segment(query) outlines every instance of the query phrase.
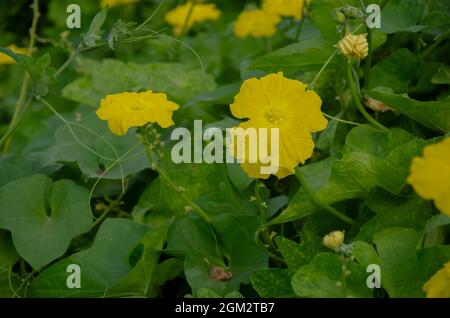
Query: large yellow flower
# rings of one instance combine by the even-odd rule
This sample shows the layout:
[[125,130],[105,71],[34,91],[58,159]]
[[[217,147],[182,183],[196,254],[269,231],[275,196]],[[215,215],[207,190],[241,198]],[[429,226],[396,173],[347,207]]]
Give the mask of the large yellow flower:
[[209,20],[213,20],[214,21],[219,19],[221,15],[221,11],[217,8],[215,4],[208,4],[196,3],[192,9],[192,1],[188,1],[183,5],[177,7],[166,14],[165,19],[167,23],[173,26],[173,32],[177,35],[181,35],[182,31],[187,31],[192,28],[193,25]]
[[437,272],[424,284],[423,289],[427,294],[427,298],[450,298],[450,261],[444,265],[444,267]]
[[101,6],[104,7],[108,6],[111,7],[122,5],[125,5],[134,3],[138,1],[139,0],[102,0],[101,2]]
[[[294,173],[295,168],[299,163],[303,163],[311,157],[315,146],[310,133],[320,131],[326,128],[327,122],[321,111],[322,100],[313,90],[307,90],[307,85],[299,81],[288,79],[281,72],[276,74],[270,74],[260,79],[253,78],[245,81],[242,86],[231,107],[232,114],[239,119],[248,119],[248,121],[241,123],[239,127],[244,129],[251,128],[269,128],[279,128],[279,168],[275,175],[281,179]],[[252,177],[266,179],[269,175],[261,173],[261,167],[268,166],[260,161],[251,164],[249,160],[245,160],[241,165],[244,171]],[[230,151],[233,156],[242,159],[237,150],[237,142],[230,143]],[[245,146],[246,155],[245,159],[250,159],[249,155],[248,142]],[[269,154],[271,146],[269,141],[266,146]],[[262,146],[259,139],[258,147]],[[233,141],[236,137],[232,133]]]
[[[7,55],[3,53],[0,53],[0,65],[3,64],[5,65],[10,64],[15,64],[15,62],[12,58]],[[13,44],[7,47],[7,48],[14,52],[15,53],[19,54],[23,54],[23,55],[27,54],[27,49],[18,47],[15,45]]]
[[450,216],[450,138],[446,138],[445,140],[439,143],[425,147],[423,157],[415,157],[412,163],[411,172],[408,181],[419,195],[426,199],[433,200],[437,208],[442,212]]
[[119,135],[124,135],[132,127],[140,127],[148,123],[158,123],[161,127],[166,128],[174,125],[172,118],[173,112],[180,107],[176,104],[167,100],[166,94],[162,93],[154,93],[150,91],[140,93],[128,92],[113,95],[109,95],[101,101],[101,105],[96,114],[100,119],[108,121],[108,126],[113,133]]
[[301,19],[303,15],[304,0],[263,0],[263,10],[275,14],[286,17],[293,17],[297,19]]
[[234,32],[237,37],[244,38],[249,36],[258,37],[269,37],[275,34],[277,29],[276,28],[281,19],[277,14],[273,14],[265,11],[257,9],[242,11],[234,25]]

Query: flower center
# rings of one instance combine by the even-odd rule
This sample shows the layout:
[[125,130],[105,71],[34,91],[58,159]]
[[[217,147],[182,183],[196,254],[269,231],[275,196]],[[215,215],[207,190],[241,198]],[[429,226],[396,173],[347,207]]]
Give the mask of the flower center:
[[145,109],[145,105],[141,103],[138,103],[131,105],[130,109],[133,111],[141,111]]
[[270,123],[275,124],[280,124],[284,119],[283,113],[278,110],[270,109],[265,113],[265,117]]

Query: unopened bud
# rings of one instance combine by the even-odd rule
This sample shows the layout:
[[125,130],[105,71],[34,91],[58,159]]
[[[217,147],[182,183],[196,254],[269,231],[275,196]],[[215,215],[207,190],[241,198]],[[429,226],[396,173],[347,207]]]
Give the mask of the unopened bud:
[[344,24],[346,20],[346,16],[340,11],[337,10],[335,13],[334,19],[336,23],[340,24]]
[[358,60],[362,60],[368,56],[368,52],[369,48],[367,40],[367,34],[353,35],[352,33],[348,33],[337,45],[342,54],[349,58]]
[[343,243],[344,242],[345,234],[343,231],[333,231],[323,237],[323,245],[329,248],[334,250],[339,248]]

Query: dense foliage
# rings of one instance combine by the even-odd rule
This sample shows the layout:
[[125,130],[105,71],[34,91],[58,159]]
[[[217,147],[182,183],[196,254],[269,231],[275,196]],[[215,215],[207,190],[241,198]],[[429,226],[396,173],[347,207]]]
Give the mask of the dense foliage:
[[[450,2],[438,0],[302,0],[300,10],[273,6],[272,1],[246,0],[168,1],[10,0],[0,2],[0,297],[426,297],[450,296],[450,247],[450,106]],[[255,95],[255,107],[260,96],[274,96],[285,87],[294,87],[292,95],[279,97],[280,104],[312,108],[295,117],[298,127],[281,130],[282,146],[302,155],[287,158],[284,173],[256,179],[251,167],[234,163],[173,163],[171,132],[175,127],[187,127],[194,137],[194,120],[202,120],[203,126],[224,129],[258,122],[258,114],[238,117],[248,103],[249,89],[267,81],[267,90]],[[381,5],[381,28],[367,28],[365,6],[373,3]],[[75,2],[81,7],[81,28],[68,29],[66,7]],[[379,265],[381,288],[368,288],[368,265]],[[81,288],[69,288],[68,279],[73,263],[81,269]],[[144,97],[156,101],[143,118],[128,117],[137,105],[145,109]],[[283,118],[272,112],[269,121],[275,125]],[[123,92],[147,92],[145,96]]]

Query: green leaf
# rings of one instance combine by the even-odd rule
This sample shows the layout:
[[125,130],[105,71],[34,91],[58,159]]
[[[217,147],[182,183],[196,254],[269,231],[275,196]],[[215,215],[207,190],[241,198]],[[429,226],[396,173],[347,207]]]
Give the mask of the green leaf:
[[371,192],[366,200],[366,204],[372,211],[377,212],[375,216],[361,227],[356,239],[371,242],[374,234],[386,228],[395,227],[404,227],[419,230],[423,229],[427,221],[431,216],[433,212],[431,201],[426,201],[414,194],[409,197],[401,197],[395,196],[379,189],[376,189]]
[[239,163],[231,163],[227,165],[227,169],[228,175],[231,181],[238,191],[243,191],[247,190],[247,189],[254,180],[254,179],[248,176],[242,169]]
[[207,74],[203,75],[201,71],[193,68],[189,65],[173,63],[157,63],[147,64],[125,63],[119,60],[109,59],[102,60],[101,62],[88,59],[81,59],[80,62],[81,71],[84,76],[78,78],[63,89],[63,96],[72,100],[98,108],[102,99],[111,94],[133,91],[138,91],[151,90],[155,92],[163,92],[168,94],[170,98],[179,103],[184,104],[192,97],[215,89],[216,85],[213,77]]
[[289,268],[292,272],[296,272],[299,268],[310,263],[314,256],[320,252],[324,252],[326,250],[323,245],[320,237],[309,231],[303,230],[301,234],[301,243],[299,244],[281,236],[277,236],[274,240],[282,255],[284,260]]
[[37,58],[30,57],[25,55],[15,53],[11,50],[7,48],[0,47],[0,52],[4,53],[12,58],[28,72],[33,80],[33,92],[34,96],[39,97],[43,97],[47,95],[49,91],[49,86],[53,84],[55,80],[54,76],[56,71],[50,67],[51,63],[51,59],[49,54],[45,54]]
[[[145,244],[145,239],[151,229],[144,225],[139,224],[127,219],[107,219],[102,224],[98,232],[93,245],[88,249],[72,255],[60,261],[43,271],[31,284],[30,296],[35,297],[99,297],[112,295],[111,288],[120,282],[133,268],[129,260],[131,253],[139,243]],[[80,266],[81,272],[81,289],[69,289],[65,283],[69,275],[66,271],[68,265],[75,264]]]
[[168,244],[166,248],[166,253],[178,256],[184,256],[188,255],[193,258],[203,259],[206,258],[219,265],[223,266],[222,261],[218,253],[216,240],[210,228],[207,223],[195,216],[189,216],[175,221],[169,232],[168,239]]
[[[348,132],[347,126],[338,122],[338,121],[333,119],[329,121],[327,128],[321,133],[319,138],[316,144],[316,149],[317,149],[327,154],[331,154],[332,148],[345,143],[345,137]],[[336,118],[342,119],[342,114],[337,114]]]
[[332,43],[337,43],[340,39],[340,35],[337,28],[337,25],[333,18],[334,17],[335,9],[347,5],[351,5],[357,8],[361,7],[359,1],[355,0],[314,0],[311,4],[310,18],[313,24],[321,31],[322,37],[326,39]]
[[[410,163],[414,157],[420,154],[426,142],[400,129],[392,129],[388,132],[377,131],[365,126],[361,126],[353,129],[347,136],[346,143],[342,152],[342,157],[338,159],[335,153],[331,158],[307,165],[301,168],[306,180],[315,193],[317,198],[328,204],[334,204],[341,201],[366,198],[370,191],[377,186],[381,186],[386,190],[396,195],[406,186]],[[279,216],[272,220],[269,224],[285,223],[317,212],[321,209],[312,201],[304,190],[300,189],[294,196],[288,206]]]
[[379,257],[382,276],[381,281],[383,287],[388,293],[391,298],[412,297],[423,297],[424,293],[422,289],[425,283],[438,269],[442,268],[444,264],[450,260],[450,246],[436,246],[417,250],[422,237],[422,233],[408,228],[390,228],[377,233],[374,238]]
[[232,103],[234,99],[234,96],[238,93],[241,86],[241,82],[236,82],[238,83],[234,83],[218,87],[218,88],[210,92],[200,94],[190,99],[187,105],[188,106],[194,105],[200,103],[210,103],[222,105],[228,105]]
[[25,177],[33,174],[34,170],[28,162],[24,160],[24,158],[20,156],[5,156],[0,159],[0,187],[5,185],[17,179]]
[[433,246],[443,244],[445,241],[450,223],[450,217],[443,214],[439,214],[434,216],[428,220],[425,226],[425,230],[426,234],[424,242],[425,247]]
[[433,130],[445,133],[450,132],[450,97],[436,101],[429,101],[425,102],[412,99],[406,95],[395,94],[383,89],[377,88],[366,93],[373,98],[383,102],[387,106],[416,121]]
[[19,260],[19,255],[16,251],[12,242],[12,240],[10,234],[6,232],[0,231],[0,273],[2,270],[5,271],[7,270],[12,266]]
[[295,292],[298,296],[303,297],[335,298],[356,297],[363,297],[365,298],[372,297],[372,290],[366,286],[366,281],[367,275],[364,267],[354,262],[345,260],[339,255],[327,253],[321,253],[316,256],[309,265],[305,265],[297,271],[292,280],[292,285]]
[[435,74],[432,79],[432,83],[437,84],[450,84],[450,67],[443,65],[445,66],[440,67],[438,71]]
[[420,0],[389,0],[387,3],[381,14],[382,18],[382,26],[381,30],[389,34],[403,31],[406,32],[417,32],[426,27],[419,25],[423,15],[424,10],[424,1]]
[[[181,164],[177,165],[170,162],[163,162],[164,168],[169,178],[173,181],[175,185],[185,190],[184,193],[189,199],[200,206],[208,215],[213,216],[233,212],[239,214],[254,214],[257,210],[256,202],[250,202],[250,198],[252,194],[243,191],[239,192],[233,187],[228,177],[226,166],[222,164]],[[146,188],[139,201],[133,210],[133,215],[142,215],[151,210],[179,216],[185,215],[188,204],[179,194],[179,192],[175,190],[162,178],[158,178]]]
[[[55,133],[56,143],[56,151],[55,160],[61,162],[76,162],[82,173],[89,178],[99,178],[109,168],[108,172],[102,177],[105,179],[120,179],[129,175],[134,174],[148,168],[148,163],[143,146],[139,144],[136,138],[131,132],[125,136],[117,136],[111,133],[107,126],[107,122],[101,121],[94,113],[82,114],[76,125],[71,124],[71,131],[66,125],[62,125]],[[116,162],[128,152],[127,156],[123,158],[120,163]]]
[[0,189],[0,227],[11,232],[14,245],[21,256],[35,269],[40,269],[65,253],[72,239],[86,232],[90,229],[92,218],[88,204],[89,193],[86,189],[76,185],[72,181],[63,180],[52,183],[52,180],[44,176],[37,175],[17,180]]
[[170,221],[163,225],[150,226],[148,233],[133,250],[139,252],[133,261],[130,253],[129,260],[130,265],[135,267],[130,272],[111,288],[110,295],[119,294],[136,293],[136,294],[149,297],[154,297],[158,296],[157,288],[166,282],[164,281],[170,279],[173,272],[167,272],[167,269],[176,269],[181,264],[171,262],[164,265],[158,265],[158,261],[159,257],[167,238],[167,234],[170,223]]
[[367,268],[368,265],[375,264],[380,264],[380,261],[376,251],[374,247],[368,243],[363,241],[356,241],[352,243],[353,245],[353,254],[357,262],[366,268]]
[[210,289],[206,288],[202,288],[196,293],[195,298],[235,298],[233,299],[240,298],[245,298],[237,291],[233,291],[228,293],[224,295],[221,295],[217,293]]
[[417,56],[413,54],[407,49],[402,48],[393,52],[391,56],[383,60],[372,68],[371,75],[370,90],[379,86],[387,86],[392,89],[396,93],[403,93],[407,91],[413,76],[421,64],[420,60]]
[[108,10],[109,9],[105,8],[99,12],[97,13],[91,22],[88,31],[85,35],[82,35],[83,40],[83,44],[88,47],[94,47],[97,45],[97,41],[101,40],[102,29],[101,31],[101,29],[106,20],[107,16],[107,12]]
[[292,276],[288,270],[284,269],[274,268],[263,270],[253,272],[251,277],[251,281],[252,285],[261,297],[266,298],[283,298],[294,297],[295,295],[292,288],[290,283],[292,278]]
[[312,40],[307,40],[292,44],[256,59],[251,66],[251,69],[260,70],[267,72],[277,72],[282,71],[288,73],[299,71],[312,70],[318,70],[329,58],[335,50],[333,43],[327,42],[321,39],[314,39]]
[[208,288],[221,295],[238,290],[240,285],[249,283],[252,272],[267,268],[268,260],[266,251],[254,243],[254,234],[261,225],[261,221],[259,217],[252,215],[240,215],[224,214],[214,218],[214,224],[227,255],[229,263],[225,270],[233,274],[232,278],[226,281],[216,281],[210,278],[210,273],[211,269],[217,266],[222,267],[222,264],[213,262],[209,259],[201,258],[195,255],[187,257],[185,263],[185,272],[186,278],[194,294],[201,288]]
[[422,283],[418,278],[420,273],[420,264],[418,263],[416,249],[420,239],[420,233],[412,229],[402,228],[389,228],[380,232],[375,235],[373,240],[376,245],[380,260],[380,264],[382,273],[381,282],[383,287],[388,293],[390,297],[420,297],[424,295],[421,291]]

